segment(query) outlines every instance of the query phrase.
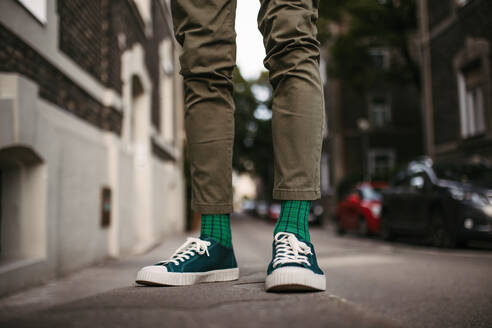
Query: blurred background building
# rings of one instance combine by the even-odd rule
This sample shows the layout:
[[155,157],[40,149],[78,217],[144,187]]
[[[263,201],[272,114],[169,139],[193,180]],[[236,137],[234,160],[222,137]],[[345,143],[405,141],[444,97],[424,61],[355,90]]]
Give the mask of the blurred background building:
[[342,1],[332,0],[320,5],[319,35],[323,50],[322,55],[326,68],[325,92],[328,130],[325,138],[324,157],[327,164],[321,169],[328,169],[329,192],[325,204],[329,206],[356,182],[377,180],[389,181],[401,167],[422,155],[427,155],[436,160],[476,157],[482,159],[491,157],[492,116],[490,112],[491,94],[490,44],[492,36],[491,16],[492,2],[483,0],[407,1],[388,0]]
[[185,225],[185,182],[182,170],[183,156],[183,122],[182,82],[178,74],[177,49],[173,39],[169,3],[159,0],[5,0],[0,2],[0,214],[1,225],[0,282],[0,294],[5,294],[50,278],[71,272],[109,257],[144,251],[172,233],[183,230]]
[[321,6],[320,32],[327,77],[325,86],[327,122],[328,129],[324,149],[329,160],[329,179],[333,195],[341,192],[354,182],[376,180],[388,180],[397,168],[423,152],[421,113],[419,90],[418,52],[416,47],[417,23],[413,2],[384,1],[332,1]]
[[421,69],[423,81],[423,100],[425,111],[426,146],[428,154],[435,158],[455,160],[478,155],[492,160],[492,82],[491,78],[492,70],[491,62],[492,58],[491,46],[492,40],[492,2],[484,0],[456,0],[441,1],[419,0],[420,34],[422,49],[422,58]]

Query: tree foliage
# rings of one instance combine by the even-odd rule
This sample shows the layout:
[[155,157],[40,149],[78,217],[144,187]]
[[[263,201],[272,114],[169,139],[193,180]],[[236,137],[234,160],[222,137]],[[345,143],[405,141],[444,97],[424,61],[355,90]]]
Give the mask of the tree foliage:
[[[258,177],[262,184],[258,197],[264,199],[270,199],[273,185],[273,151],[271,127],[271,119],[259,118],[257,114],[259,108],[263,108],[264,111],[271,111],[271,94],[267,74],[263,74],[256,80],[250,81],[244,79],[241,75],[239,70],[235,70],[233,78],[235,90],[234,98],[236,107],[235,112],[235,135],[233,161],[233,169],[240,173],[246,172],[249,173],[254,177]],[[268,90],[268,95],[267,99],[258,99],[254,92],[255,87]]]
[[[320,40],[324,43],[329,45],[330,59],[328,70],[329,75],[341,79],[357,89],[363,88],[383,79],[391,82],[404,84],[409,83],[419,86],[420,81],[418,65],[412,53],[414,46],[413,42],[417,29],[416,6],[415,0],[326,0],[320,2],[320,18],[319,22]],[[391,65],[389,70],[382,70],[371,64],[372,58],[370,54],[371,48],[384,47],[389,49],[391,53]]]

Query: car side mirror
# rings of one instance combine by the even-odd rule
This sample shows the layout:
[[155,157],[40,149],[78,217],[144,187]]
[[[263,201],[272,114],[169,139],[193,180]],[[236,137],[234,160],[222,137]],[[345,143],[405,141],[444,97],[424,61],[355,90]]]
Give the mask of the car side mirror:
[[413,177],[410,181],[410,186],[414,188],[420,190],[424,189],[425,183],[425,181],[423,177],[419,176],[415,177]]

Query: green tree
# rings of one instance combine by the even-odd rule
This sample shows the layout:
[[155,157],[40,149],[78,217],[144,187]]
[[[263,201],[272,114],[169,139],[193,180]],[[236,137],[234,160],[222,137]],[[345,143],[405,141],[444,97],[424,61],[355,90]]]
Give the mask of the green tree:
[[[239,70],[235,70],[233,78],[234,82],[235,90],[234,98],[236,107],[235,114],[235,135],[233,161],[233,168],[240,173],[247,172],[253,176],[259,178],[262,184],[258,197],[262,199],[270,199],[273,186],[273,152],[271,126],[271,120],[268,116],[271,111],[271,93],[266,72],[256,80],[250,81],[244,79],[241,75]],[[260,90],[267,95],[264,99],[260,99],[255,93],[255,89]]]
[[[384,80],[395,83],[404,84],[411,83],[419,87],[420,83],[419,67],[411,51],[416,47],[414,41],[417,30],[416,5],[415,0],[329,0],[320,2],[320,18],[319,23],[320,39],[330,50],[330,60],[328,68],[329,75],[338,78],[359,90],[371,85],[376,81]],[[378,47],[385,47],[392,52],[390,69],[386,70],[377,69],[377,66],[368,64],[373,60],[369,51]]]

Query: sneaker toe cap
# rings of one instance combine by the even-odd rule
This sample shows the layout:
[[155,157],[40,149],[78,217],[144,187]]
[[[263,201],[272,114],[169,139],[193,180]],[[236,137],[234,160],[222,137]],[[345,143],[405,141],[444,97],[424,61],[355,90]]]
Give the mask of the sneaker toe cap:
[[147,266],[142,268],[139,272],[140,273],[157,273],[168,272],[167,268],[165,266],[161,265],[150,265],[152,266]]

